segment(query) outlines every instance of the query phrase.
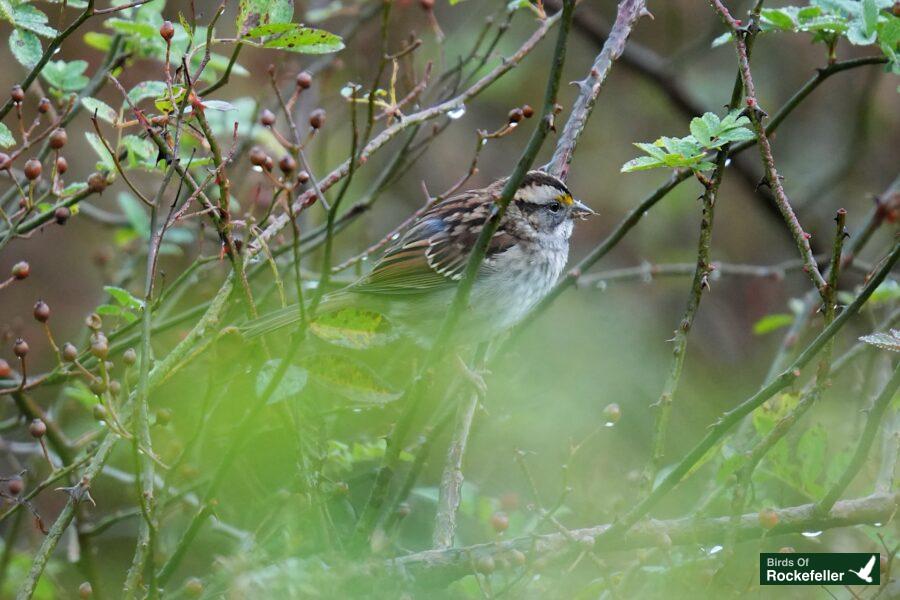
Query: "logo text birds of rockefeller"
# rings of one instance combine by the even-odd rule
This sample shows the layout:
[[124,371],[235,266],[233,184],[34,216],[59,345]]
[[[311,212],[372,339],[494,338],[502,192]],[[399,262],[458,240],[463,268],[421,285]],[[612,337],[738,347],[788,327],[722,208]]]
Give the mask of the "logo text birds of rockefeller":
[[761,553],[760,558],[760,585],[878,585],[880,581],[879,557],[878,553]]

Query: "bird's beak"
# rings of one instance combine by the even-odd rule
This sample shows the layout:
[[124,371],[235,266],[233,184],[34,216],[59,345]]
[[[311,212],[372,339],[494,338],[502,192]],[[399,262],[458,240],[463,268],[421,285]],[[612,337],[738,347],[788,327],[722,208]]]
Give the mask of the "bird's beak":
[[590,216],[599,214],[579,200],[574,199],[570,212],[570,218],[579,218],[583,219]]

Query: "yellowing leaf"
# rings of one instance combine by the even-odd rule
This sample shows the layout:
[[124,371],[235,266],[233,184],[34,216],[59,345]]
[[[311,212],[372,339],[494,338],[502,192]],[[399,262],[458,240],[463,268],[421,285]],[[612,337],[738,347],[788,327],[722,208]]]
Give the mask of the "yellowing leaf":
[[393,340],[396,336],[393,327],[388,319],[379,313],[367,310],[355,308],[344,308],[339,310],[319,315],[310,326],[310,331],[319,338],[329,343],[339,346],[354,349],[363,349],[386,344]]

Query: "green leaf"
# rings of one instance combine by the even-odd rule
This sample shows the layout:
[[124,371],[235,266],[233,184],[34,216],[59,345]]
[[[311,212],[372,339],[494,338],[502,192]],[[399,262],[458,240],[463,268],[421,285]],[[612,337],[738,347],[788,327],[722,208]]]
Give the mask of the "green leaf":
[[336,52],[344,48],[343,40],[337,35],[323,30],[306,27],[295,23],[275,23],[256,27],[247,32],[248,37],[267,37],[262,46],[266,48],[276,48],[306,54],[320,54]]
[[0,122],[0,147],[7,148],[15,144],[15,140],[9,128],[4,124]]
[[860,20],[852,21],[846,33],[846,37],[851,44],[858,45],[870,45],[876,41],[876,32],[868,33],[867,34],[864,23]]
[[876,32],[878,21],[878,9],[875,0],[862,0],[862,19],[864,31],[869,37]]
[[[288,365],[283,377],[266,403],[272,404],[286,400],[299,395],[306,385],[309,376],[305,368],[295,365]],[[280,360],[268,360],[261,368],[257,376],[255,389],[257,396],[262,395],[266,390],[279,366]]]
[[89,83],[89,79],[83,75],[89,64],[83,60],[76,60],[71,62],[59,61],[53,61],[48,63],[41,72],[41,76],[53,87],[63,92],[76,92],[80,90]]
[[709,123],[702,118],[696,117],[690,121],[690,133],[696,138],[699,143],[705,147],[708,147],[711,141],[712,133],[714,130],[710,128]]
[[651,156],[660,160],[663,160],[665,156],[665,152],[658,146],[654,144],[644,143],[637,142],[639,143],[634,143],[634,145],[645,152]]
[[764,20],[781,29],[790,31],[794,30],[796,24],[792,16],[785,10],[775,8],[773,9],[765,9],[760,12],[761,16]]
[[364,349],[384,345],[395,339],[396,335],[391,323],[384,315],[373,311],[356,308],[345,308],[319,315],[314,322],[310,324],[310,331],[324,341],[339,346],[356,349]]
[[13,20],[16,27],[30,31],[41,36],[51,38],[55,37],[58,33],[54,28],[47,25],[48,17],[42,12],[29,4],[20,4],[14,8]]
[[762,437],[767,435],[779,420],[786,415],[796,406],[798,399],[796,394],[783,393],[767,401],[760,407],[753,412],[752,417],[753,426],[758,436]]
[[39,38],[33,32],[15,28],[9,38],[9,46],[12,53],[18,62],[28,68],[34,68],[40,60],[43,52]]
[[167,89],[166,83],[162,81],[145,81],[138,84],[128,92],[128,98],[132,104],[136,105],[143,100],[150,98],[157,98],[166,93]]
[[111,35],[95,32],[88,32],[84,34],[83,39],[86,45],[102,52],[107,52],[111,49],[113,37]]
[[365,404],[384,404],[398,399],[403,394],[388,387],[368,366],[348,357],[334,354],[320,353],[307,358],[303,363],[309,373],[309,377],[318,385],[332,392],[336,392],[350,401]]
[[900,352],[900,330],[893,329],[888,333],[875,333],[858,338],[863,342],[885,350],[896,352]]
[[190,25],[184,15],[180,10],[178,16],[180,24],[187,35],[190,42],[193,43],[193,31]]
[[144,239],[149,239],[150,235],[150,221],[141,203],[127,192],[120,192],[117,198],[120,207],[131,227],[138,235]]
[[120,192],[117,198],[119,205],[132,229],[139,235],[146,240],[150,239],[150,219],[147,215],[142,204],[133,196],[126,192]]
[[752,130],[742,127],[723,132],[717,139],[719,145],[726,143],[749,140],[755,139],[756,135]]
[[115,18],[110,18],[105,21],[104,25],[109,28],[121,33],[132,34],[144,39],[149,40],[156,41],[159,36],[158,28],[149,23],[143,23],[130,20]]
[[143,301],[135,297],[128,291],[122,288],[114,286],[104,286],[103,289],[108,294],[117,302],[122,306],[131,309],[138,310],[142,310],[144,305]]
[[753,326],[753,332],[757,335],[762,335],[790,325],[793,323],[794,315],[788,314],[771,314],[765,316],[757,321]]
[[98,156],[100,160],[97,166],[98,169],[110,172],[114,171],[116,167],[113,158],[97,134],[90,132],[86,132],[85,135],[92,148]]
[[727,32],[716,37],[711,43],[711,47],[714,48],[724,45],[732,41],[733,37],[731,32]]
[[175,111],[177,107],[181,104],[185,97],[186,89],[183,85],[172,85],[172,94],[170,97],[168,88],[165,88],[158,98],[154,101],[155,106],[160,112],[167,113],[171,113]]
[[647,170],[666,166],[665,162],[650,156],[645,156],[633,159],[627,162],[621,167],[620,171],[626,173]]
[[111,124],[115,124],[118,120],[118,113],[111,107],[102,101],[91,97],[85,97],[80,100],[82,104],[88,112],[92,115],[96,114],[97,118],[105,121]]
[[293,17],[293,0],[240,0],[238,13],[236,21],[236,26],[238,37],[242,37],[248,31],[261,25],[284,23],[290,23]]
[[93,406],[99,402],[98,397],[94,393],[90,391],[86,384],[79,379],[71,385],[64,388],[64,392],[65,396],[75,399],[85,407],[90,410]]
[[142,166],[154,168],[158,149],[154,143],[150,140],[141,138],[135,135],[128,135],[123,137],[121,144],[128,150],[129,166],[134,167]]
[[900,43],[900,18],[896,17],[892,15],[888,15],[884,23],[881,22],[878,33],[878,39],[880,43],[887,46],[892,49],[897,48]]
[[894,279],[889,278],[882,282],[875,290],[870,297],[868,301],[870,305],[878,305],[895,300],[900,299],[900,284]]

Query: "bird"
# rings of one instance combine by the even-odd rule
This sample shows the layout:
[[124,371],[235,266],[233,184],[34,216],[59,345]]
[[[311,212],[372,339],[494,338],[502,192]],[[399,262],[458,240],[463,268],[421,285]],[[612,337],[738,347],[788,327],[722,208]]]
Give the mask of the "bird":
[[872,583],[873,579],[871,575],[876,559],[876,555],[873,554],[865,566],[861,569],[857,571],[850,568],[848,571],[855,574],[862,580],[868,583]]
[[[349,306],[364,308],[383,316],[422,346],[427,347],[436,335],[465,272],[469,256],[485,224],[492,214],[508,178],[500,178],[484,188],[465,191],[435,204],[416,219],[409,227],[384,253],[369,273],[347,287],[324,296],[316,315],[332,313]],[[575,220],[597,213],[575,197],[561,179],[539,170],[526,172],[489,243],[471,290],[468,308],[461,317],[454,335],[471,342],[487,341],[516,324],[553,289],[567,262],[570,238]],[[242,328],[245,337],[252,338],[295,324],[301,320],[301,311],[296,303],[251,321]]]

